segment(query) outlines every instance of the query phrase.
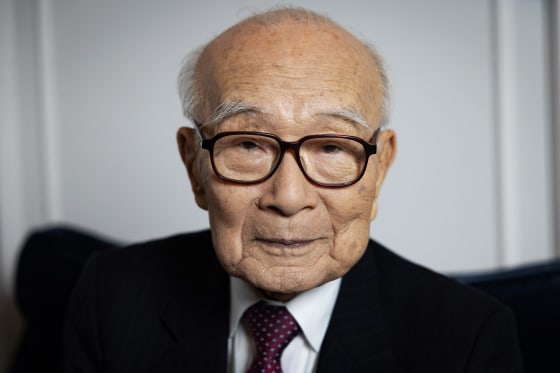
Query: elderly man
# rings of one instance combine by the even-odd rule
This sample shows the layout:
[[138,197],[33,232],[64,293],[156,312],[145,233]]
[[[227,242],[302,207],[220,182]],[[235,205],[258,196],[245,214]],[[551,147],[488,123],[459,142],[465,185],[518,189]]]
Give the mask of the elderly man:
[[514,325],[510,312],[497,302],[401,258],[369,239],[370,222],[377,214],[377,199],[384,178],[396,152],[395,132],[383,127],[387,118],[387,81],[380,58],[373,50],[327,18],[302,9],[279,9],[250,17],[226,31],[188,59],[180,75],[179,83],[185,113],[196,126],[178,129],[179,150],[189,176],[197,204],[209,213],[210,231],[182,235],[138,245],[96,257],[88,265],[77,288],[68,313],[65,366],[66,372],[277,372],[517,372],[521,370]]

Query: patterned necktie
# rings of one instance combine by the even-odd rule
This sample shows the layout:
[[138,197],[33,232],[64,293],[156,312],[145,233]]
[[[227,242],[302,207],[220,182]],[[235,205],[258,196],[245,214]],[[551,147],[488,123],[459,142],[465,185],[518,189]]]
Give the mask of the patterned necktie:
[[247,373],[282,373],[280,360],[283,352],[286,347],[296,336],[299,333],[300,329],[296,321],[286,308],[287,307],[269,305],[262,301],[253,305],[246,310],[243,317],[244,321],[251,331],[256,347],[256,357]]

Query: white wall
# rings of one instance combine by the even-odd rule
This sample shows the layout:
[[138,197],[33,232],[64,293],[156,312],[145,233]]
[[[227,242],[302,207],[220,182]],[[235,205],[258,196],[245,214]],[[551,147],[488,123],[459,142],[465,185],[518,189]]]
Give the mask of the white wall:
[[[372,235],[407,257],[442,271],[480,270],[551,258],[558,250],[554,217],[560,214],[558,188],[560,175],[558,94],[560,85],[558,74],[558,28],[551,32],[560,18],[557,1],[535,0],[425,0],[327,1],[291,1],[329,15],[362,38],[374,43],[387,60],[393,88],[393,112],[391,125],[399,135],[399,154],[382,192],[379,216],[372,226]],[[184,54],[256,10],[268,9],[276,1],[224,1],[53,0],[0,0],[1,125],[0,132],[0,250],[2,285],[0,296],[10,303],[13,271],[19,243],[29,229],[40,224],[62,221],[77,224],[129,242],[208,226],[205,213],[196,208],[175,147],[175,130],[183,124],[174,81]],[[3,316],[4,340],[0,337],[0,366],[15,332],[13,316]]]

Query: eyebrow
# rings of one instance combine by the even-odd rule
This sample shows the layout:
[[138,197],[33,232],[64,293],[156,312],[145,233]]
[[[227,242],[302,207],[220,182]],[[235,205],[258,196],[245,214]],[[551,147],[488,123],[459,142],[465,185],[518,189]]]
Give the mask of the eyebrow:
[[318,115],[336,117],[344,120],[351,123],[356,124],[367,129],[372,129],[372,128],[364,117],[356,111],[352,109],[339,109],[331,111],[322,112]]
[[[262,110],[257,106],[238,101],[232,101],[230,102],[222,103],[213,111],[207,121],[199,125],[200,128],[215,125],[230,117],[243,113],[252,112],[262,112]],[[372,128],[364,117],[355,110],[346,108],[347,109],[339,109],[317,113],[316,115],[323,116],[327,116],[339,118],[345,121],[359,126],[368,129]]]
[[200,125],[201,128],[205,126],[210,126],[215,125],[221,122],[227,118],[243,113],[250,112],[261,112],[261,110],[256,106],[238,101],[230,101],[232,102],[221,103],[211,114],[208,120]]

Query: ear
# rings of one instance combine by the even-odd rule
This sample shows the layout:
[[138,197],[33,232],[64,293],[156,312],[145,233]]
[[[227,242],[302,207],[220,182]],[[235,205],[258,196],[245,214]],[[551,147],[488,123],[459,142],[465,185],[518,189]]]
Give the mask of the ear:
[[192,190],[195,196],[195,200],[198,206],[203,209],[207,210],[207,202],[205,190],[201,178],[201,172],[199,164],[197,160],[199,153],[199,148],[198,139],[194,129],[185,127],[181,127],[177,133],[177,142],[180,155],[188,173]]
[[397,149],[397,144],[396,135],[394,131],[390,129],[382,130],[377,141],[378,147],[378,151],[375,157],[376,161],[375,192],[373,205],[372,207],[370,219],[373,220],[377,214],[378,206],[377,201],[381,188],[382,184],[387,173],[395,158]]

